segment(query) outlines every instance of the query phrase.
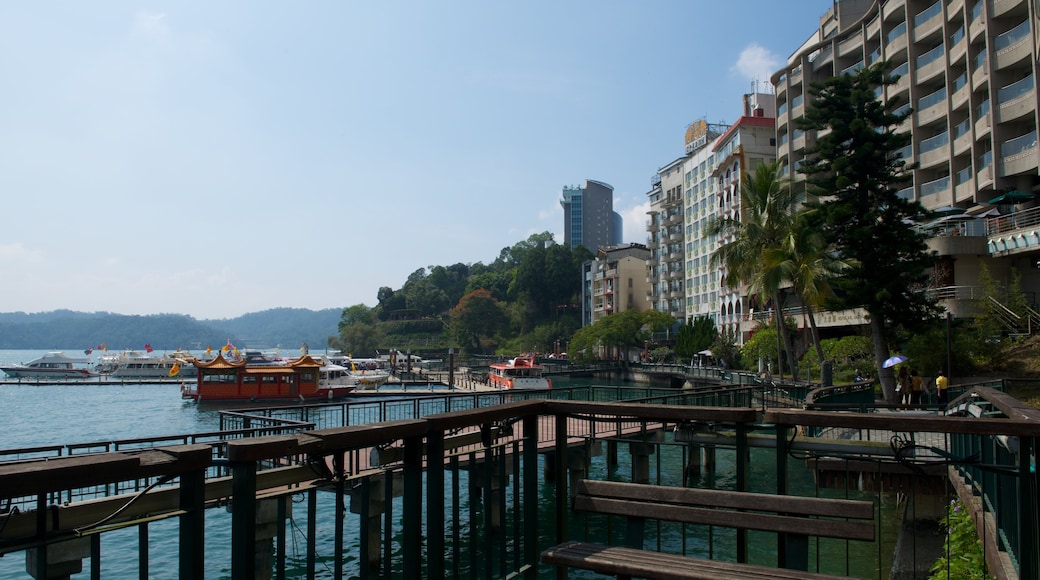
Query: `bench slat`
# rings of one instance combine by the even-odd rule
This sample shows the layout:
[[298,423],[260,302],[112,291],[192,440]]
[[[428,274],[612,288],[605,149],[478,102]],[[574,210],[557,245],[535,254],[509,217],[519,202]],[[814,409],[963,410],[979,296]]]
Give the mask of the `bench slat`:
[[636,576],[656,580],[843,580],[846,576],[840,576],[713,560],[583,542],[571,541],[542,551],[541,562],[548,564],[584,569],[607,574]]
[[577,496],[574,500],[574,510],[625,516],[733,528],[854,540],[873,541],[875,533],[873,523],[814,519],[748,512],[737,512],[726,510],[670,504],[660,504],[648,501],[634,501],[584,496]]
[[821,498],[690,488],[591,480],[579,480],[575,490],[576,495],[586,495],[687,505],[741,509],[798,515],[821,516],[873,520],[875,513],[874,504],[868,501]]

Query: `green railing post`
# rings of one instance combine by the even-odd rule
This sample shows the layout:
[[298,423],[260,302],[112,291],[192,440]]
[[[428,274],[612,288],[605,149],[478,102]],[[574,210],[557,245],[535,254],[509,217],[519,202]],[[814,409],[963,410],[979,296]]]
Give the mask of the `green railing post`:
[[1032,469],[1036,450],[1036,439],[1031,437],[1021,437],[1019,441],[1018,460],[1018,505],[1019,545],[1015,547],[1019,563],[1019,578],[1036,578],[1040,573],[1040,537],[1038,537],[1038,500],[1037,473]]

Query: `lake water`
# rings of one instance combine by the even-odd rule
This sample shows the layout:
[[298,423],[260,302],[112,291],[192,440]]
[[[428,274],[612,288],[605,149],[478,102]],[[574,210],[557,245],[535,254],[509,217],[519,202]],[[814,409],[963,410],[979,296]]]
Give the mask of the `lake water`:
[[[101,442],[140,437],[163,436],[218,430],[219,426],[219,408],[203,407],[181,399],[179,383],[121,385],[94,380],[55,386],[0,385],[0,404],[5,420],[0,448],[7,449],[22,447]],[[229,521],[226,511],[207,510],[206,578],[230,578]],[[131,529],[104,535],[103,577],[120,578],[137,576],[136,560],[137,532]],[[176,527],[173,521],[150,525],[150,578],[176,578]],[[751,481],[755,491],[768,492],[775,488],[772,451],[754,449]],[[26,578],[24,558],[20,552],[0,558],[0,578]],[[318,516],[319,553],[332,554],[333,518]],[[44,354],[43,350],[0,350],[0,364],[27,362]],[[716,483],[725,485],[732,476],[732,463],[720,455]],[[663,467],[680,462],[678,446],[662,450]],[[319,514],[332,513],[331,494],[319,494]],[[358,554],[358,537],[348,529],[346,553]],[[290,554],[291,577],[301,577],[303,562]],[[592,383],[590,379],[570,380],[553,377],[557,387]],[[861,554],[864,576],[871,576],[873,554]],[[811,477],[806,470],[791,484],[812,486]],[[600,460],[593,467],[593,477],[604,477]],[[540,493],[547,498],[552,498],[552,487],[546,483]],[[331,577],[331,571],[319,565],[318,577]],[[302,542],[295,529],[291,542]],[[67,348],[66,353],[72,356],[82,351]],[[626,459],[622,453],[620,469],[625,469]],[[89,569],[76,577],[89,578]],[[546,511],[544,519],[549,522],[552,516]],[[583,578],[586,574],[576,573],[572,577]],[[682,478],[678,471],[670,476]]]

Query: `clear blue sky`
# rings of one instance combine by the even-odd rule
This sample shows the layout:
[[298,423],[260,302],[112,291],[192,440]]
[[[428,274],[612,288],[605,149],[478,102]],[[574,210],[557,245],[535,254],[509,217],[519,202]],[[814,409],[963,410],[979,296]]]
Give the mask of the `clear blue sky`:
[[763,83],[816,28],[831,0],[700,1],[342,2],[7,2],[0,6],[0,187],[3,211],[0,229],[0,311],[38,312],[62,308],[130,314],[181,313],[201,318],[224,318],[275,307],[337,308],[360,303],[374,305],[379,286],[399,287],[419,267],[493,261],[502,249],[546,229],[562,240],[561,188],[593,178],[615,186],[615,209],[625,217],[625,241],[645,242],[646,193],[655,170],[682,154],[685,127],[696,119],[732,123],[755,78]]

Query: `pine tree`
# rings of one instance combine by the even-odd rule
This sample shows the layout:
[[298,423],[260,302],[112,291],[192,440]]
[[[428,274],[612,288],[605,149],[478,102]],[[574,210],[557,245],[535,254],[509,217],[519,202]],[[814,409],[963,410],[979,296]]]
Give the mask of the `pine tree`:
[[925,235],[914,230],[910,224],[923,221],[928,213],[918,202],[905,198],[900,192],[911,180],[910,168],[898,152],[911,142],[911,135],[895,129],[911,112],[894,113],[899,104],[895,99],[882,103],[877,96],[880,88],[896,81],[883,61],[864,68],[854,75],[844,74],[813,85],[809,93],[814,97],[798,124],[804,130],[818,132],[816,142],[805,150],[805,159],[799,170],[806,178],[809,203],[830,246],[851,265],[832,283],[837,294],[835,308],[864,308],[868,314],[877,365],[886,400],[894,401],[894,376],[891,369],[881,369],[881,361],[888,357],[888,345],[897,326],[913,329],[939,314],[935,303],[923,291],[936,258],[927,249]]

